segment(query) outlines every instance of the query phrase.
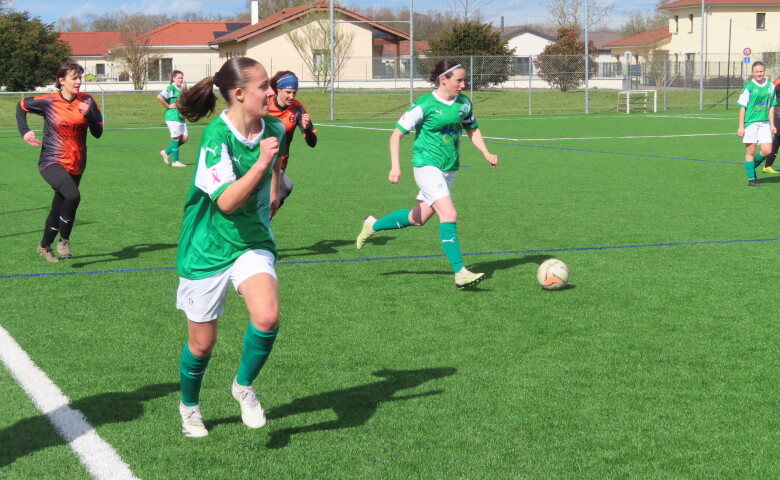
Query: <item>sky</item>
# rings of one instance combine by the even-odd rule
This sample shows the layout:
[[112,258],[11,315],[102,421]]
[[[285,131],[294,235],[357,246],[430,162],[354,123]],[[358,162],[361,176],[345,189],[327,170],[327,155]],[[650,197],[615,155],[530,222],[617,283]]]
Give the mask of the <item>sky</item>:
[[[68,0],[63,1],[43,0],[12,0],[12,8],[16,10],[28,11],[32,16],[41,18],[44,22],[56,24],[58,18],[74,16],[79,17],[89,14],[100,16],[106,13],[121,11],[128,13],[160,14],[165,13],[173,15],[177,12],[194,11],[208,13],[231,14],[247,9],[247,0],[93,0],[84,2]],[[548,2],[544,0],[466,0],[480,7],[486,21],[498,26],[503,16],[505,26],[523,25],[529,23],[546,23],[550,19],[544,6]],[[412,1],[415,11],[458,10],[457,5],[462,5],[463,0],[341,0],[341,4],[348,8],[359,3],[362,6],[408,8]],[[658,4],[657,0],[590,0],[595,4],[612,3],[611,14],[604,26],[620,29],[632,12],[653,12]]]

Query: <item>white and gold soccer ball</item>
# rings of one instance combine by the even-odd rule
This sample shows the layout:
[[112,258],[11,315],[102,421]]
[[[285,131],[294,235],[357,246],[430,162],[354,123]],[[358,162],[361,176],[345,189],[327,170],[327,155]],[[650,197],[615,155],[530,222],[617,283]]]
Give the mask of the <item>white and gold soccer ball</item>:
[[568,283],[570,272],[569,268],[563,261],[552,258],[543,262],[539,267],[537,271],[537,279],[542,288],[549,290],[557,290],[562,288]]

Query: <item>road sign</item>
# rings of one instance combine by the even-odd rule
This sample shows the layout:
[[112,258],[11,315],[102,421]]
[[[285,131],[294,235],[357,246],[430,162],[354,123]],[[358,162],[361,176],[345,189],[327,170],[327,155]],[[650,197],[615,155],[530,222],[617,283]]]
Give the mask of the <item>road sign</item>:
[[743,63],[748,64],[752,63],[751,62],[751,60],[749,56],[745,57],[744,56]]
[[752,51],[750,48],[744,48],[743,50],[743,54],[745,57],[749,57],[751,55]]

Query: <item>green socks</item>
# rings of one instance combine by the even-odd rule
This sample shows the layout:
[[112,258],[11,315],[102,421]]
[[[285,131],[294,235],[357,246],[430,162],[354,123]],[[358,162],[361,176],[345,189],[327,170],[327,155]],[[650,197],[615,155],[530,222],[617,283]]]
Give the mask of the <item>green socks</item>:
[[373,227],[374,231],[398,229],[407,227],[411,225],[409,219],[410,209],[402,209],[391,213],[377,220]]
[[189,406],[193,406],[199,404],[199,395],[204,374],[209,362],[210,356],[205,358],[199,358],[192,354],[186,342],[182,351],[180,361],[180,370],[181,400],[184,405]]
[[764,161],[766,157],[761,156],[760,153],[756,153],[754,157],[754,165],[756,168],[760,166]]
[[446,256],[452,267],[455,274],[464,266],[457,234],[456,223],[448,222],[441,222],[439,228],[441,244]]
[[756,178],[755,169],[756,167],[755,162],[745,162],[745,168],[747,173],[748,179],[752,179]]
[[239,385],[248,386],[255,380],[271,352],[275,340],[278,332],[278,326],[275,330],[269,331],[262,331],[255,328],[250,322],[244,337],[244,343],[240,363],[236,380]]

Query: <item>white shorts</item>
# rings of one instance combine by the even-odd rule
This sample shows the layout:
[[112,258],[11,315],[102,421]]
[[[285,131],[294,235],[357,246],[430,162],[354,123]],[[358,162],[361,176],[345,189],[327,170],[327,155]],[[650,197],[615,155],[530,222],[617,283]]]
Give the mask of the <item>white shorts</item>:
[[756,122],[745,128],[745,133],[743,137],[743,143],[748,144],[755,144],[772,143],[773,134],[771,132],[771,127],[769,121],[765,121],[763,122]]
[[182,122],[174,121],[165,121],[169,129],[171,138],[183,136],[188,136],[188,131],[186,123]]
[[256,274],[265,273],[277,278],[274,267],[274,257],[270,252],[257,249],[242,254],[231,267],[224,271],[203,279],[193,280],[180,277],[177,293],[177,308],[184,312],[188,320],[198,323],[210,322],[216,319],[224,313],[225,302],[228,289],[228,282],[231,281],[237,292],[241,283],[248,278]]
[[414,167],[414,178],[420,190],[416,200],[423,201],[430,205],[442,198],[451,195],[450,190],[456,175],[456,171],[444,171],[432,166],[426,166],[422,167]]

